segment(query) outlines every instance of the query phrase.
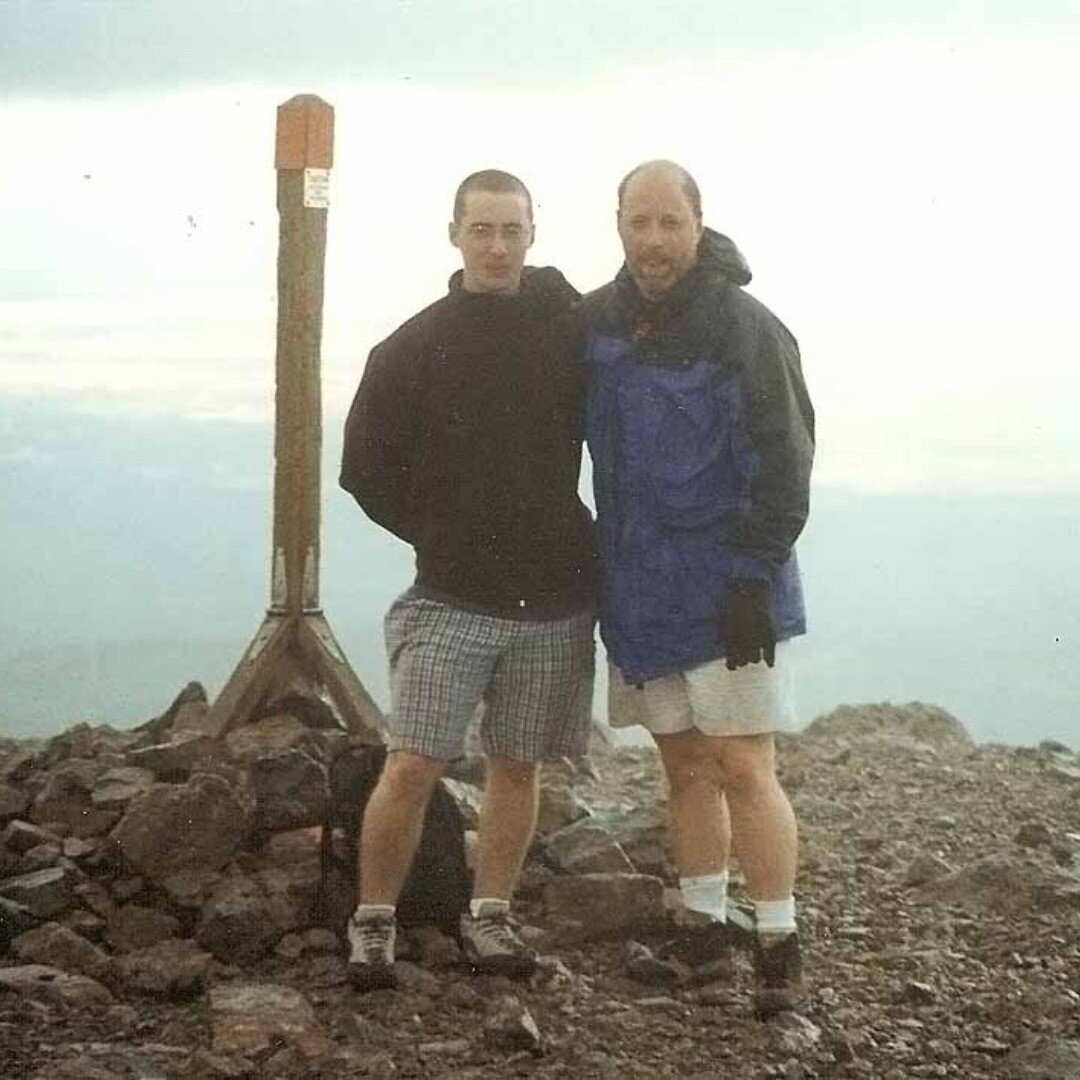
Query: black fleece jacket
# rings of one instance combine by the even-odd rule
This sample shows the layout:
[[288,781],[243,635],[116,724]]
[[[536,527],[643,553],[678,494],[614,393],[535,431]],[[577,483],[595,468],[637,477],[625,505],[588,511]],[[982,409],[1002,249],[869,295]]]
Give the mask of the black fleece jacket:
[[580,344],[571,308],[578,294],[556,269],[526,269],[520,292],[510,296],[466,292],[455,274],[448,294],[412,318],[372,351],[346,423],[340,482],[371,519],[415,547],[418,587],[473,608],[520,618],[549,618],[585,610],[594,605],[597,576],[591,515],[578,497],[584,399]]

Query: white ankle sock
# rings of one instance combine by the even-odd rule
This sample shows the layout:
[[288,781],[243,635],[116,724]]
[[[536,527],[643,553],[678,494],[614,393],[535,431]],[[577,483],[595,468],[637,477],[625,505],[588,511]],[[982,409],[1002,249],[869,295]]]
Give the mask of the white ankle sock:
[[354,918],[362,921],[365,917],[386,916],[394,916],[396,912],[396,906],[391,904],[364,904],[362,903],[357,905],[354,912]]
[[763,938],[783,938],[796,931],[795,910],[795,902],[793,897],[778,901],[753,901],[756,929],[759,936]]
[[481,908],[489,906],[502,912],[508,913],[510,908],[510,900],[499,898],[474,898],[470,900],[470,914],[474,919],[480,914]]
[[729,881],[729,874],[726,870],[719,873],[688,877],[680,877],[680,889],[684,904],[687,909],[707,915],[715,922],[726,922],[727,914],[727,893]]

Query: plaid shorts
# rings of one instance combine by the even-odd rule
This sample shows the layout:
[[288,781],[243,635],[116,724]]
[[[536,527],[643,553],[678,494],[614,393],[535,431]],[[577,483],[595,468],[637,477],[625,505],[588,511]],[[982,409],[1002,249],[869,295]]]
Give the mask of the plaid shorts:
[[461,610],[441,601],[405,594],[393,603],[384,622],[391,681],[390,748],[447,760],[463,755],[469,726],[481,703],[480,738],[483,752],[530,762],[584,755],[591,723],[594,670],[593,613],[544,621],[520,621]]

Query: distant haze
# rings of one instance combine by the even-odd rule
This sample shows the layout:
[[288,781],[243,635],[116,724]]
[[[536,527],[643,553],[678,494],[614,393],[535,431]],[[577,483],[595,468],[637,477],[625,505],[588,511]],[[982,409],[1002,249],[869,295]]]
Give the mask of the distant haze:
[[[184,683],[197,678],[216,694],[259,624],[269,596],[271,430],[265,425],[222,422],[108,420],[38,403],[0,411],[0,504],[21,509],[2,518],[0,576],[0,731],[21,735],[53,733],[84,718],[126,726],[161,712]],[[817,489],[810,522],[799,548],[807,585],[811,632],[798,648],[798,700],[804,721],[842,702],[923,700],[950,709],[980,738],[1029,743],[1043,738],[1076,739],[1080,685],[1080,574],[1061,575],[1060,567],[1077,567],[1075,524],[1080,518],[1080,498],[1043,495],[996,497],[875,496]],[[334,423],[326,437],[322,595],[328,616],[360,677],[385,707],[387,686],[380,620],[390,599],[412,580],[411,552],[372,524],[335,484],[341,427]],[[9,450],[20,443],[37,449],[17,459]]]

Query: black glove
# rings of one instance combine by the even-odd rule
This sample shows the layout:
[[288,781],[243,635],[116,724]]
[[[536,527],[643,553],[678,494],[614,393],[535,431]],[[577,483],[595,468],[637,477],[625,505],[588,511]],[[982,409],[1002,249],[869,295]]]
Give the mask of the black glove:
[[721,643],[725,649],[726,668],[731,670],[763,660],[770,667],[774,667],[776,638],[771,616],[771,586],[764,582],[750,582],[730,585],[718,609],[718,626]]

